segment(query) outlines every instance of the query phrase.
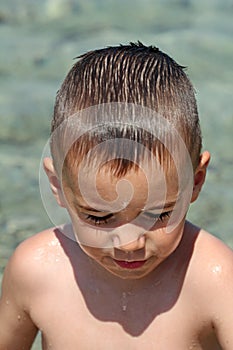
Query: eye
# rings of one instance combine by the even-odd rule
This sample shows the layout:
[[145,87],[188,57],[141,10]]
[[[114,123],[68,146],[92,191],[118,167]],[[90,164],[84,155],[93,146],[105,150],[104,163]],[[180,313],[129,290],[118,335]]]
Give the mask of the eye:
[[163,222],[171,216],[172,211],[167,211],[169,212],[164,212],[160,214],[155,214],[151,212],[146,212],[145,215],[155,220],[157,220],[161,222]]
[[102,216],[100,217],[89,214],[86,216],[86,220],[89,221],[95,225],[98,226],[98,225],[107,224],[109,219],[114,215],[110,213],[111,214],[105,215],[107,216]]

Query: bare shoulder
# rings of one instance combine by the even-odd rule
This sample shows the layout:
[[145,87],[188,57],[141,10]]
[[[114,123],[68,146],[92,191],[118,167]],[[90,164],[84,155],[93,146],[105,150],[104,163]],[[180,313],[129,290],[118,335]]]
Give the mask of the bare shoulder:
[[[46,245],[49,246],[55,239],[53,229],[38,234],[20,244],[13,254],[8,263],[5,270],[2,282],[0,305],[0,349],[17,349],[15,348],[30,349],[37,332],[37,326],[31,318],[31,309],[34,304],[35,298],[41,290],[42,283],[42,276],[43,264],[40,263],[42,251],[46,252]],[[46,273],[44,279],[46,281]]]
[[[222,296],[225,285],[228,285],[228,289],[231,288],[233,294],[233,250],[218,238],[202,229],[200,229],[194,246],[192,259],[190,264],[189,279],[191,285],[197,286],[202,293],[204,288],[206,293],[208,288],[207,299],[211,297],[211,295]],[[194,228],[190,225],[191,230]],[[198,281],[198,284],[195,282]]]
[[197,257],[201,264],[201,261],[205,262],[206,270],[204,268],[203,272],[208,271],[215,276],[225,274],[230,268],[232,274],[233,262],[233,250],[225,243],[221,240],[213,235],[202,229],[201,228],[196,244],[196,251]]
[[18,296],[22,290],[22,295],[26,289],[28,293],[41,290],[42,286],[46,286],[45,281],[50,279],[52,275],[56,273],[57,269],[61,267],[61,264],[66,265],[69,260],[64,250],[61,240],[66,241],[64,240],[70,241],[70,239],[66,237],[57,229],[52,228],[36,234],[22,242],[16,249],[10,259],[7,265],[4,273],[3,284],[7,282],[13,284],[18,291]]
[[22,287],[27,285],[27,287],[31,284],[33,287],[33,282],[31,279],[32,275],[37,274],[41,268],[41,261],[44,254],[48,253],[49,242],[52,242],[54,238],[54,234],[52,229],[50,229],[37,234],[36,234],[22,242],[15,250],[9,260],[4,272],[3,285],[9,281],[17,287],[19,292]]
[[213,329],[222,348],[222,349],[229,350],[233,349],[233,335],[232,330],[233,318],[233,314],[231,311],[233,308],[233,250],[220,240],[207,232],[203,230],[200,230],[195,246],[188,281],[188,286],[187,290],[192,297],[192,305],[199,305],[200,314],[204,315],[205,319],[210,321]]

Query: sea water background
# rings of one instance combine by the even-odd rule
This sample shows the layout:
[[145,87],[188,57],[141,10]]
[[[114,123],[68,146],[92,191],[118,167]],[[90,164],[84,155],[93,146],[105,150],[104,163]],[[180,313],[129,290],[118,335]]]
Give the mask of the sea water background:
[[[55,95],[65,75],[74,62],[73,58],[88,50],[139,40],[147,44],[156,45],[173,57],[182,65],[188,66],[188,73],[196,89],[204,141],[204,148],[211,151],[212,157],[205,186],[197,203],[192,205],[188,216],[193,222],[204,227],[233,247],[232,221],[233,211],[233,179],[232,175],[233,161],[233,67],[233,0],[96,0],[0,0],[0,182],[0,265],[1,275],[8,259],[14,249],[23,239],[51,225],[41,202],[38,181],[39,165],[43,148],[49,136],[50,123]],[[40,349],[39,339],[32,349]]]

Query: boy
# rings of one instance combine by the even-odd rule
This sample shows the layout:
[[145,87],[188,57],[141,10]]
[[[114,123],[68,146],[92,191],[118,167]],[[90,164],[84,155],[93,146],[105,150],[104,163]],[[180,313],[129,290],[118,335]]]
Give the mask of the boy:
[[59,205],[66,208],[73,224],[52,228],[33,236],[18,247],[5,270],[0,308],[0,350],[30,349],[38,330],[42,330],[42,349],[66,350],[83,349],[176,349],[233,350],[233,252],[216,238],[185,220],[189,204],[196,200],[203,185],[210,156],[207,151],[201,153],[201,136],[193,88],[182,67],[157,48],[138,43],[125,46],[112,47],[87,53],[81,57],[68,74],[57,95],[52,125],[51,146],[52,158],[44,158],[44,167],[50,182],[52,191]]

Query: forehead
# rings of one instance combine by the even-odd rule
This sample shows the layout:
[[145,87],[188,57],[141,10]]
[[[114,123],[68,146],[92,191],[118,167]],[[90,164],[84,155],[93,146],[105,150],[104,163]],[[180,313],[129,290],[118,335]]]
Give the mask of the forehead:
[[93,208],[100,211],[119,211],[127,207],[138,208],[162,208],[167,203],[171,203],[176,201],[178,194],[178,188],[176,172],[171,168],[166,174],[159,168],[144,167],[129,170],[124,176],[118,177],[112,174],[108,167],[103,167],[96,172],[92,169],[88,168],[80,169],[77,174],[72,173],[72,190],[70,191],[67,199],[83,206]]

